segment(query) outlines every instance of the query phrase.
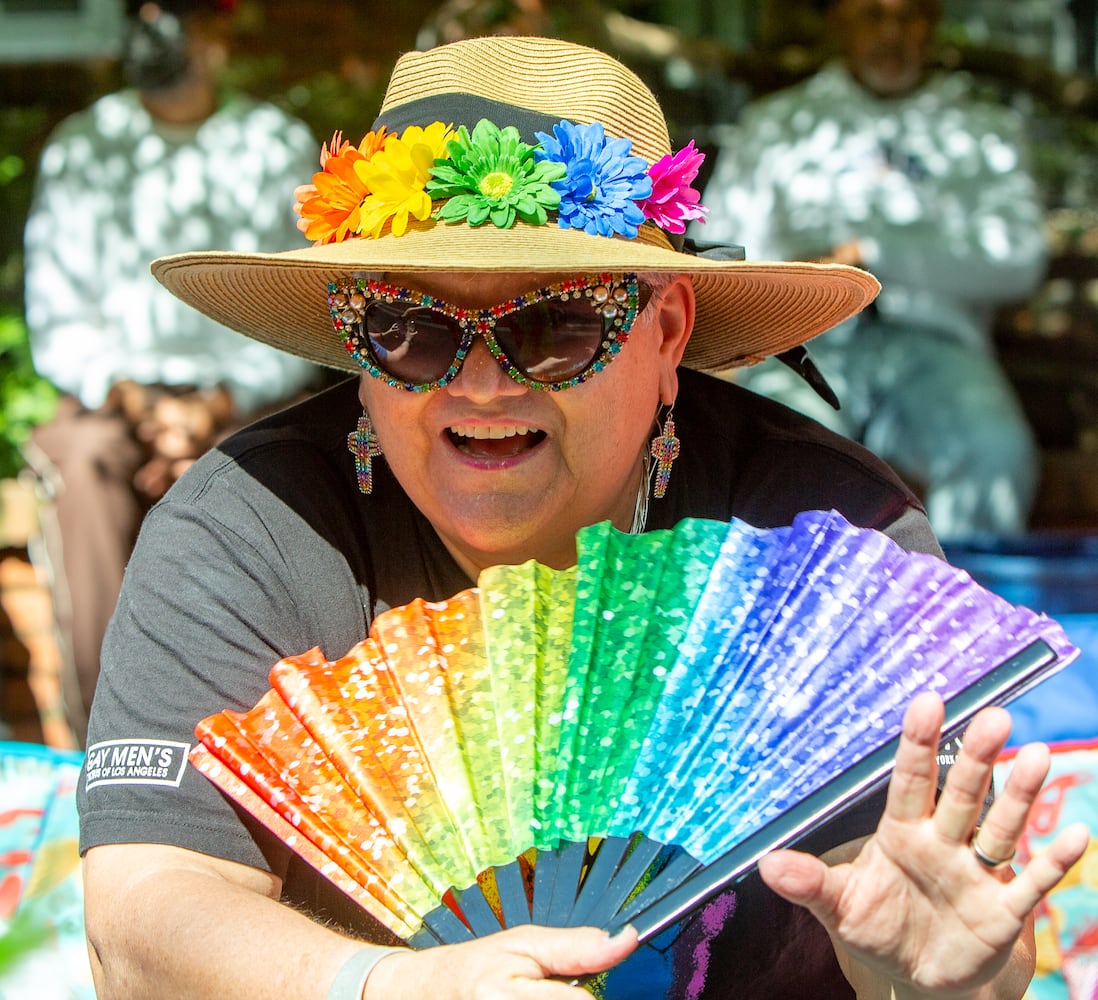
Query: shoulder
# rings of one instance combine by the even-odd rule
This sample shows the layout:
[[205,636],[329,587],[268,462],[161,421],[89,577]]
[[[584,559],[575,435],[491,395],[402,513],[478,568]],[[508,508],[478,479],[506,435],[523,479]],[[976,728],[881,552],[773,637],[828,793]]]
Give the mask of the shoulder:
[[244,128],[254,135],[267,136],[266,141],[297,149],[308,149],[310,153],[319,156],[319,146],[307,125],[274,103],[237,92],[231,92],[225,98],[216,115],[219,124],[232,128]]
[[[469,585],[438,538],[382,460],[376,464],[372,495],[360,494],[348,438],[361,413],[356,380],[351,379],[233,434],[191,467],[147,517],[140,543],[148,558],[201,558],[221,562],[249,578],[267,580],[270,586],[291,595],[294,603],[307,603],[341,588],[343,602],[354,592],[371,605],[371,612],[422,596],[438,600]],[[194,551],[177,556],[186,545]],[[364,605],[355,597],[358,614]]]
[[[912,514],[921,521],[926,515],[918,498],[883,461],[864,448],[779,403],[764,398],[730,382],[696,372],[680,371],[680,393],[675,412],[690,493],[713,509],[697,512],[696,516],[736,516],[763,528],[787,524],[802,510],[836,509],[856,525],[883,530]],[[935,544],[927,526],[925,545]],[[693,516],[687,510],[678,516]]]
[[922,105],[928,113],[941,113],[953,122],[963,122],[964,129],[976,135],[990,135],[1008,138],[1022,135],[1025,130],[1025,119],[1017,110],[1000,102],[994,92],[983,86],[968,72],[940,70],[930,77],[922,89],[911,99],[915,107]]
[[357,420],[357,398],[353,382],[344,383],[237,431],[200,458],[173,486],[145,518],[134,558],[172,563],[216,560],[250,574],[285,573],[292,564],[309,571],[345,574],[344,563],[351,560],[357,536],[354,473],[346,447],[347,432]]
[[162,503],[204,510],[221,517],[256,518],[262,521],[278,516],[279,511],[289,508],[303,515],[315,508],[315,518],[321,519],[347,504],[353,481],[353,470],[345,460],[347,431],[354,426],[359,408],[354,380],[347,381],[238,430],[197,461],[167,494]]
[[78,133],[93,129],[104,129],[117,122],[130,120],[139,113],[145,113],[138,92],[130,88],[126,88],[111,92],[99,97],[82,109],[67,116],[55,129],[55,134]]
[[756,127],[765,122],[791,122],[795,117],[799,120],[811,119],[818,114],[834,115],[837,109],[837,102],[849,102],[853,96],[853,88],[849,77],[838,63],[827,63],[811,76],[751,102],[743,113],[744,127]]
[[135,91],[124,90],[104,95],[85,108],[66,117],[51,132],[43,148],[41,164],[42,171],[50,171],[71,157],[74,166],[92,166],[104,146],[132,141],[135,130],[145,131],[148,127],[148,117]]

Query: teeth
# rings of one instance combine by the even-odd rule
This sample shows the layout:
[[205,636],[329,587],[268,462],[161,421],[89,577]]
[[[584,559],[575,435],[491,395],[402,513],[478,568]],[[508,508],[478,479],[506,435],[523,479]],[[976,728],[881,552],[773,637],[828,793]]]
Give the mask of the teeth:
[[450,427],[450,432],[457,436],[476,439],[501,439],[514,436],[535,433],[535,429],[524,426],[509,426],[455,425]]

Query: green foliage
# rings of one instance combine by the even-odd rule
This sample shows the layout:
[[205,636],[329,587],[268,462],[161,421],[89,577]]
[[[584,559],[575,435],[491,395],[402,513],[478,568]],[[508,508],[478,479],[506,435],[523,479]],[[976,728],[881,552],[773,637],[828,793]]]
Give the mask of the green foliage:
[[18,965],[25,957],[39,948],[48,941],[52,933],[49,924],[42,920],[33,908],[24,908],[18,912],[7,929],[0,937],[0,977]]
[[45,106],[0,108],[0,249],[0,307],[22,308],[22,230],[32,194],[36,154],[48,128],[48,114]]
[[57,390],[33,369],[28,343],[26,326],[20,314],[6,311],[0,313],[0,450],[0,478],[14,476],[24,465],[22,450],[34,426],[49,419],[54,411],[58,395]]
[[57,397],[56,389],[36,373],[32,365],[23,315],[22,231],[33,188],[33,152],[42,141],[49,117],[44,106],[10,107],[0,110],[0,246],[6,248],[0,255],[0,478],[14,476],[24,465],[21,449],[28,439],[32,428],[52,415]]
[[383,87],[376,82],[349,82],[330,70],[322,70],[294,83],[283,91],[271,94],[269,99],[306,123],[319,141],[328,141],[336,130],[344,132],[344,138],[357,144],[369,128],[383,97]]

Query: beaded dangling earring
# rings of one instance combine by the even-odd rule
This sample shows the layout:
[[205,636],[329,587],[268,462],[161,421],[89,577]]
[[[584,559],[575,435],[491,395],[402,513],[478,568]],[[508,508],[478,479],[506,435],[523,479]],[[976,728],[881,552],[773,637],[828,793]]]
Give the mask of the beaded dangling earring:
[[680,454],[680,441],[675,435],[672,404],[661,427],[657,416],[657,425],[660,429],[660,433],[652,439],[650,451],[655,461],[653,468],[653,497],[658,498],[664,497],[668,486],[673,462]]
[[347,446],[354,456],[356,475],[359,491],[368,496],[372,491],[372,459],[382,454],[379,442],[367,412],[364,410],[358,420],[356,429],[347,436]]

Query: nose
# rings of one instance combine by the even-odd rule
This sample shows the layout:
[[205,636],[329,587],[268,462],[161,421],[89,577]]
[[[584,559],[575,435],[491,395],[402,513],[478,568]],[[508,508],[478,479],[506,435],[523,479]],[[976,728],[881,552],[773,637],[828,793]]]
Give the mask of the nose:
[[477,336],[458,374],[446,387],[451,394],[479,403],[485,403],[502,396],[516,396],[526,392],[526,388],[510,377],[491,353],[483,337]]
[[906,35],[920,18],[920,11],[910,4],[889,5],[883,3],[874,9],[871,16],[866,20],[878,33],[894,37]]
[[890,40],[896,40],[904,37],[910,27],[908,18],[900,13],[892,12],[883,14],[877,24],[877,30],[879,35]]

